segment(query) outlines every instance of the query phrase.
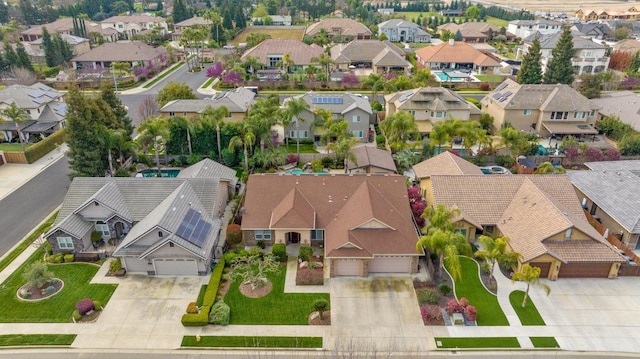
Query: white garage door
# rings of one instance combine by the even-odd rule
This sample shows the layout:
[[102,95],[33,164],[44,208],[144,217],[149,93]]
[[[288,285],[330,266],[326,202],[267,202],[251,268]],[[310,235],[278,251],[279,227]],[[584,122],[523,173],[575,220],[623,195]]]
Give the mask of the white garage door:
[[361,260],[337,260],[333,263],[336,265],[335,276],[360,276]]
[[136,257],[126,257],[121,259],[123,259],[123,264],[125,268],[128,273],[147,273],[147,260],[141,260]]
[[198,275],[197,264],[195,259],[154,259],[154,264],[156,275]]
[[376,257],[369,261],[368,272],[371,273],[409,273],[410,269],[411,257],[406,257],[390,256],[388,257]]

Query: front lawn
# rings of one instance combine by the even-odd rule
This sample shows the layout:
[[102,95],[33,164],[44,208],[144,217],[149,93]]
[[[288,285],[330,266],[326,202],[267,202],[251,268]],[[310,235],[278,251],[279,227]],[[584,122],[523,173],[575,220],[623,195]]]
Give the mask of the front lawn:
[[[22,148],[20,144],[18,143],[0,143],[0,151],[15,152],[22,152]],[[31,146],[31,144],[25,144],[25,149]]]
[[317,299],[330,299],[329,293],[283,293],[286,270],[286,265],[280,265],[278,271],[267,275],[273,285],[271,292],[262,298],[249,298],[240,293],[239,289],[240,279],[235,279],[223,300],[230,306],[231,312],[230,325],[308,325],[308,316],[313,310],[313,302]]
[[460,338],[436,337],[435,340],[438,348],[520,348],[520,345],[516,337],[474,337]]
[[484,287],[479,276],[479,267],[476,261],[468,257],[460,257],[460,261],[462,268],[462,279],[455,281],[455,292],[458,299],[463,297],[469,299],[469,305],[475,306],[477,310],[477,326],[508,326],[509,324],[507,319],[499,304],[496,296]]
[[0,286],[0,302],[2,306],[0,313],[0,322],[11,323],[25,322],[23,323],[40,322],[56,323],[61,322],[72,322],[71,315],[75,309],[75,305],[80,299],[89,298],[99,301],[105,306],[116,288],[116,285],[104,284],[88,284],[99,268],[95,265],[84,263],[77,263],[54,265],[49,265],[49,270],[54,273],[55,277],[61,279],[64,283],[64,288],[58,293],[47,299],[35,302],[27,302],[19,300],[16,295],[17,291],[25,282],[22,276],[26,267],[30,264],[42,259],[42,251],[37,251]]
[[30,346],[35,345],[39,346],[62,345],[71,345],[76,338],[76,334],[31,334],[25,335],[16,334],[12,335],[0,335],[0,346]]
[[268,336],[201,336],[198,342],[195,336],[184,336],[182,342],[181,347],[232,347],[255,348],[322,348],[323,342],[323,337],[286,337],[276,336],[272,337]]
[[509,298],[511,304],[514,310],[518,316],[520,320],[522,325],[537,325],[542,326],[546,325],[543,319],[537,310],[537,309],[530,296],[527,300],[526,307],[522,309],[522,304],[524,296],[524,291],[517,290],[510,293]]
[[555,338],[553,337],[530,337],[530,339],[535,348],[560,348],[560,347]]

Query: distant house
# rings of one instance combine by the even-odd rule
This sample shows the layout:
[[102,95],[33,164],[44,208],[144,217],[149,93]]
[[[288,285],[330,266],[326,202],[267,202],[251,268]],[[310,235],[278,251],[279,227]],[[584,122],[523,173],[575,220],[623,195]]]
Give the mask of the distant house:
[[353,174],[376,174],[385,173],[390,174],[397,173],[397,170],[391,154],[389,151],[369,146],[360,146],[351,150],[355,158],[355,162],[349,159],[347,165],[348,173]]
[[422,135],[428,135],[432,130],[436,122],[446,120],[452,118],[463,120],[478,120],[481,112],[477,107],[466,100],[461,96],[455,92],[442,87],[422,87],[388,94],[384,96],[386,116],[390,116],[399,111],[407,112],[413,115],[419,130]]
[[450,16],[448,17],[456,17],[465,16],[466,12],[466,9],[443,9],[440,11],[440,15],[444,17]]
[[393,71],[399,71],[404,73],[408,73],[412,66],[405,58],[406,56],[403,50],[394,45],[387,40],[383,41],[375,40],[355,40],[345,44],[337,44],[331,48],[331,58],[333,59],[335,67],[343,71],[348,71],[353,68],[372,69],[374,73],[387,73]]
[[291,39],[267,39],[244,53],[241,58],[243,61],[248,57],[256,57],[261,65],[267,70],[284,69],[286,65],[282,62],[287,53],[294,65],[288,66],[288,72],[293,73],[297,69],[305,68],[318,63],[311,59],[319,57],[323,52],[323,48],[314,44],[308,45],[299,40]]
[[601,20],[612,20],[616,19],[621,20],[640,19],[640,12],[636,6],[621,5],[617,6],[608,4],[606,8],[601,7],[595,8],[582,8],[575,12],[575,17],[582,21]]
[[579,32],[583,37],[601,40],[608,39],[610,38],[613,31],[606,23],[577,23],[572,26],[571,30]]
[[254,92],[246,88],[242,87],[226,91],[220,92],[210,98],[204,99],[196,99],[190,100],[186,99],[170,101],[160,109],[160,115],[164,117],[181,116],[187,118],[199,117],[207,106],[214,108],[225,106],[229,112],[228,116],[224,120],[230,122],[241,122],[246,116],[256,96]]
[[288,15],[285,16],[281,15],[270,15],[267,17],[271,20],[268,22],[266,22],[265,18],[251,18],[253,25],[259,25],[282,26],[292,26],[292,17]]
[[[42,27],[45,27],[50,34],[74,35],[74,27],[72,18],[62,18],[50,23],[42,25],[37,25],[20,32],[20,40],[24,42],[29,42],[34,41],[42,37]],[[84,26],[86,30],[86,36],[91,38],[93,34],[98,34],[104,41],[113,42],[118,39],[118,34],[117,30],[110,28],[104,29],[97,23],[86,20],[79,19],[78,21],[84,21]]]
[[412,22],[400,19],[391,19],[378,24],[378,36],[384,33],[388,40],[392,42],[403,42],[426,43],[431,43],[431,35],[424,30],[418,25]]
[[634,54],[640,51],[640,41],[638,40],[632,39],[628,39],[616,43],[616,45],[612,48],[615,50],[627,52],[630,52]]
[[143,15],[127,15],[123,16],[114,16],[106,19],[101,22],[101,26],[103,29],[108,28],[112,28],[118,31],[122,35],[119,37],[126,39],[130,39],[134,36],[142,32],[154,29],[159,29],[161,34],[164,34],[168,32],[168,25],[165,19],[159,16]]
[[194,16],[194,17],[184,20],[181,22],[174,24],[174,30],[171,35],[173,41],[180,41],[182,33],[185,29],[191,28],[195,29],[200,28],[211,28],[212,24],[211,20],[206,19],[203,17],[198,16]]
[[145,66],[152,64],[157,67],[163,66],[169,58],[166,49],[162,47],[153,47],[142,42],[138,41],[129,42],[106,43],[95,48],[88,52],[70,59],[74,69],[102,69],[109,68],[113,62],[125,62],[131,64],[131,66]]
[[517,37],[523,39],[537,33],[543,35],[551,35],[562,31],[562,23],[551,20],[541,19],[537,19],[535,20],[514,20],[510,21],[507,28],[507,32],[513,34]]
[[354,40],[372,39],[372,32],[368,27],[357,21],[347,18],[325,18],[316,23],[309,25],[305,33],[305,36],[316,37],[322,29],[328,34],[329,38],[337,42],[346,42]]
[[[8,108],[14,103],[17,107],[26,111],[29,115],[30,119],[19,125],[23,141],[28,142],[34,138],[33,136],[47,136],[65,127],[65,118],[67,109],[67,105],[64,101],[64,94],[41,83],[37,83],[31,86],[19,85],[10,85],[0,90],[0,110]],[[3,117],[0,123],[0,130],[5,140],[10,142],[19,135],[16,130],[16,124],[7,117]]]
[[589,100],[599,107],[599,112],[601,117],[605,117],[613,116],[617,117],[623,122],[633,127],[636,131],[640,131],[640,94],[630,91],[614,91],[610,92],[604,93],[598,98],[596,98]]
[[494,128],[501,128],[505,122],[510,123],[513,127],[524,132],[534,132],[543,137],[554,135],[572,135],[576,136],[597,134],[599,132],[594,128],[599,107],[570,86],[562,84],[549,85],[545,84],[526,84],[522,85],[510,79],[506,79],[501,85],[482,99],[482,107],[484,112],[494,117]]
[[245,243],[252,246],[260,240],[269,245],[276,243],[324,246],[324,257],[329,260],[329,276],[365,276],[377,273],[395,273],[410,274],[417,270],[419,254],[415,247],[418,237],[406,195],[407,191],[404,177],[397,175],[283,175],[255,174],[249,176],[244,204],[245,211],[242,220],[242,230]]
[[415,51],[418,62],[425,67],[434,70],[452,69],[453,70],[469,70],[479,74],[490,73],[498,73],[501,66],[499,62],[491,56],[474,48],[469,44],[451,39],[449,41],[438,45],[422,48]]
[[309,110],[304,110],[299,116],[299,120],[296,126],[295,122],[283,129],[285,136],[294,139],[312,139],[315,143],[320,143],[322,129],[315,126],[316,118],[315,110],[320,109],[324,109],[328,110],[333,114],[334,118],[343,118],[348,124],[348,131],[356,138],[363,142],[367,141],[368,134],[373,113],[369,101],[364,97],[348,93],[322,94],[311,91],[304,94],[294,96],[284,100],[283,107],[290,99],[301,98],[309,105]]
[[[90,40],[84,38],[66,34],[62,34],[61,37],[64,41],[68,43],[71,48],[73,55],[76,56],[81,55],[91,50],[90,44]],[[42,45],[42,38],[29,42],[25,47],[25,48],[33,63],[42,64],[46,64],[44,49]]]
[[[222,256],[219,234],[222,228],[221,216],[230,197],[234,194],[236,181],[235,171],[208,159],[206,159],[181,172],[177,178],[128,178],[110,177],[92,178],[78,177],[74,178],[51,230],[44,235],[55,253],[104,252],[103,242],[109,242],[111,246],[116,246],[113,256],[120,258],[127,272],[149,275],[205,275],[209,273],[213,260]],[[94,231],[99,233],[99,241],[92,241]]]
[[[476,43],[485,43],[489,41],[489,36],[496,36],[500,34],[500,27],[484,22],[468,22],[461,24],[449,23],[438,26],[438,32],[441,36],[445,30],[450,32],[455,35],[459,31],[462,37],[462,41],[473,44]],[[508,32],[505,35],[508,41],[513,41],[516,36]]]
[[378,8],[377,11],[379,14],[384,15],[390,15],[394,14],[395,10],[394,8]]

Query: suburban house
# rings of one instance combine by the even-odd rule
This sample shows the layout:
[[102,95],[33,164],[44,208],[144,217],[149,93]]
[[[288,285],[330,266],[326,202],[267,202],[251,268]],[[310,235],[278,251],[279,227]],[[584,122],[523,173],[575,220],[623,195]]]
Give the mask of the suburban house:
[[182,36],[182,32],[186,29],[190,28],[194,29],[201,28],[211,28],[212,24],[211,20],[206,19],[203,17],[197,16],[193,16],[193,17],[182,21],[178,23],[174,24],[174,30],[171,34],[172,40],[179,42]]
[[392,115],[398,111],[404,111],[413,115],[419,130],[422,135],[426,135],[431,132],[436,122],[449,119],[472,120],[478,120],[482,112],[474,105],[455,92],[443,87],[422,87],[388,94],[384,96],[386,116]]
[[367,69],[371,69],[375,73],[386,73],[392,71],[401,71],[408,74],[412,66],[406,59],[405,52],[387,40],[383,41],[375,40],[355,40],[345,44],[337,44],[331,48],[331,57],[337,69],[347,72],[354,68]]
[[599,107],[570,86],[563,84],[519,84],[511,79],[507,79],[495,89],[481,100],[482,107],[484,112],[494,117],[493,128],[500,128],[505,122],[509,122],[513,127],[521,131],[538,134],[543,137],[548,137],[554,135],[572,135],[576,136],[597,134],[599,132],[594,128]]
[[314,37],[318,35],[323,30],[326,32],[329,39],[335,42],[345,42],[353,40],[363,40],[372,38],[372,32],[368,27],[361,23],[351,19],[334,17],[335,18],[326,18],[308,26],[305,32],[305,36]]
[[[218,242],[222,224],[220,218],[229,199],[234,194],[236,182],[235,171],[211,160],[206,159],[180,172],[177,178],[164,178],[150,177],[140,178],[124,177],[74,178],[53,226],[44,236],[49,242],[54,253],[104,252],[104,240],[116,246],[113,256],[120,258],[127,272],[154,275],[205,275],[210,272],[212,261],[223,255]],[[99,233],[98,241],[94,232]]]
[[[605,71],[608,67],[610,59],[607,55],[607,47],[582,37],[577,34],[573,34],[573,47],[574,55],[572,59],[572,63],[574,71],[577,75],[586,74],[596,74]],[[552,35],[542,36],[536,34],[532,35],[525,39],[522,48],[522,55],[526,54],[534,39],[538,37],[540,42],[541,62],[543,72],[553,57],[552,52],[561,37],[562,33],[557,33]]]
[[[449,23],[438,26],[438,32],[441,36],[446,30],[455,35],[459,31],[462,37],[462,41],[469,43],[487,43],[491,38],[500,34],[501,27],[485,22],[468,22],[460,24]],[[508,41],[514,40],[516,36],[508,32],[505,35]]]
[[611,5],[607,5],[607,8],[587,8],[576,10],[575,17],[582,21],[601,20],[611,20],[616,19],[621,20],[640,19],[640,11],[634,6],[623,5],[619,6]]
[[[89,39],[67,34],[60,35],[62,39],[69,44],[73,55],[76,56],[89,52],[91,48]],[[41,64],[45,64],[46,62],[44,49],[42,45],[43,40],[40,38],[30,42],[24,47],[33,63]]]
[[[463,159],[457,155],[449,151],[445,151],[437,155],[419,163],[413,166],[414,178],[414,182],[419,184],[421,193],[425,199],[433,197],[431,181],[431,176],[442,175],[482,175],[483,173],[479,167]],[[435,203],[427,201],[427,206],[433,206]]]
[[382,173],[393,174],[398,172],[391,154],[389,151],[370,146],[360,146],[352,149],[351,151],[355,158],[355,162],[349,159],[347,165],[348,174],[378,174]]
[[316,143],[320,143],[323,129],[316,126],[315,121],[317,116],[314,112],[318,109],[324,109],[328,110],[332,113],[334,118],[343,118],[348,124],[348,130],[356,138],[363,142],[367,141],[370,128],[370,122],[373,116],[373,112],[367,98],[349,93],[322,94],[311,91],[304,94],[294,96],[284,100],[283,107],[291,99],[302,99],[308,104],[309,109],[304,111],[298,116],[298,120],[293,119],[292,124],[283,129],[286,138],[304,140],[311,139]]
[[582,200],[582,207],[587,211],[598,221],[608,229],[608,233],[615,236],[631,249],[640,249],[640,208],[638,204],[640,200],[640,161],[636,160],[589,162],[584,164],[591,170],[587,171],[571,171],[567,173],[576,191],[578,198]]
[[476,49],[471,45],[464,42],[451,40],[438,45],[422,48],[415,51],[418,62],[423,66],[432,70],[441,70],[445,69],[460,70],[467,70],[472,71],[478,74],[486,74],[499,73],[501,66],[499,62],[491,56]]
[[574,23],[570,30],[580,33],[580,36],[587,38],[596,39],[600,40],[609,39],[611,34],[614,31],[605,23]]
[[633,127],[636,131],[640,131],[640,115],[639,110],[640,98],[640,94],[630,91],[611,91],[613,92],[604,93],[598,98],[591,99],[590,101],[599,107],[600,118],[616,116],[624,123],[628,124]]
[[125,62],[131,64],[132,67],[153,65],[157,68],[162,68],[168,59],[167,50],[163,47],[153,47],[143,42],[137,41],[128,42],[105,43],[84,54],[75,57],[71,59],[72,64],[74,69],[78,70],[83,69],[93,69],[95,70],[108,69],[113,62]]
[[229,113],[224,120],[230,122],[241,122],[246,116],[256,96],[255,92],[243,87],[234,89],[217,93],[210,98],[202,99],[183,99],[173,100],[169,102],[159,110],[160,115],[164,117],[181,116],[187,118],[199,117],[208,105],[213,108],[226,107]]
[[288,15],[269,15],[268,17],[269,21],[265,20],[268,18],[264,18],[255,17],[251,18],[253,25],[258,25],[281,26],[292,26],[292,17]]
[[551,20],[543,19],[538,19],[534,20],[513,20],[508,23],[507,32],[514,34],[517,38],[523,39],[537,33],[544,36],[554,34],[562,31],[562,23]]
[[378,38],[384,33],[388,40],[392,42],[403,42],[426,43],[431,43],[431,35],[421,28],[419,25],[412,22],[400,19],[391,19],[378,24]]
[[365,276],[375,273],[412,273],[417,270],[418,254],[415,247],[418,240],[418,233],[414,224],[407,196],[407,190],[404,177],[397,175],[297,175],[255,174],[249,176],[242,220],[242,231],[246,245],[255,245],[259,239],[268,244],[277,243],[300,243],[305,245],[324,246],[324,257],[329,260],[329,271],[331,276]]
[[440,11],[440,15],[444,17],[456,17],[465,16],[466,12],[466,9],[462,8],[457,8],[459,9],[443,9]]
[[[305,68],[311,65],[318,65],[314,59],[320,56],[325,50],[316,44],[308,45],[299,40],[291,39],[267,39],[244,53],[240,59],[244,61],[247,57],[253,57],[257,58],[259,63],[267,70],[279,69],[284,71],[287,66],[282,62],[286,54],[294,64],[288,66],[288,72],[293,73],[297,69]],[[259,69],[258,74],[261,73]]]
[[[31,42],[41,38],[42,36],[42,27],[45,27],[50,34],[74,35],[74,27],[72,18],[67,17],[65,18],[61,18],[51,23],[40,25],[36,25],[21,32],[20,33],[20,40],[24,42]],[[116,41],[118,32],[114,29],[104,29],[97,23],[86,20],[78,19],[78,21],[84,21],[84,26],[86,30],[86,36],[91,38],[90,34],[94,33],[103,38],[104,41],[111,42]]]
[[[65,127],[65,117],[67,109],[67,105],[64,101],[64,94],[52,88],[41,83],[37,83],[29,86],[23,85],[10,85],[0,90],[0,110],[6,109],[15,103],[17,107],[28,112],[30,118],[23,123],[19,124],[23,142],[28,142],[34,138],[31,136],[47,136]],[[0,129],[5,139],[10,142],[19,135],[16,130],[16,124],[8,118],[4,117],[0,123]]]
[[101,22],[102,29],[111,28],[116,30],[120,33],[120,37],[124,39],[129,39],[138,34],[145,31],[155,29],[159,29],[162,35],[168,32],[168,25],[165,19],[159,16],[145,15],[126,15],[124,16],[114,16],[106,19]]
[[634,54],[640,51],[640,41],[638,40],[632,39],[628,39],[626,40],[620,41],[615,44],[613,48],[614,51],[617,50],[619,51],[630,52]]

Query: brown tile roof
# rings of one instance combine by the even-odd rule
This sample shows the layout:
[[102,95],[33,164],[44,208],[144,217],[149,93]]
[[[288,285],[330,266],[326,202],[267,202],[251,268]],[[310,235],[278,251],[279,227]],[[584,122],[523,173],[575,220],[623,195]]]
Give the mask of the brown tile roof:
[[133,42],[113,43],[105,43],[95,48],[88,52],[73,58],[71,61],[76,62],[99,61],[111,62],[116,61],[150,61],[164,54],[166,55],[166,49],[162,47],[155,48],[139,41],[131,41]]
[[388,151],[368,146],[355,147],[351,152],[355,155],[356,163],[348,160],[348,168],[351,169],[366,167],[371,166],[384,169],[395,172],[397,171],[394,161],[390,152]]
[[331,56],[335,63],[345,63],[349,64],[353,62],[371,62],[376,66],[411,66],[409,62],[405,59],[406,56],[403,50],[399,48],[389,41],[369,40],[355,40],[345,44],[338,44],[331,48]]
[[[370,257],[374,255],[396,254],[401,255],[417,255],[415,248],[418,236],[412,221],[405,182],[402,176],[394,175],[288,175],[256,174],[248,178],[242,225],[243,230],[262,229],[269,229],[275,217],[287,222],[286,226],[280,227],[307,229],[311,211],[315,211],[315,229],[325,229],[325,245],[327,257]],[[293,223],[294,213],[299,209],[303,218],[299,223]]]
[[453,45],[451,45],[447,42],[438,45],[425,47],[414,51],[419,60],[425,63],[472,63],[483,66],[492,67],[497,67],[501,65],[498,62],[486,54],[474,48],[465,42],[455,41]]
[[345,36],[356,36],[359,34],[371,34],[371,30],[363,24],[348,18],[327,18],[308,26],[305,35],[314,36],[322,29],[324,29],[331,35],[335,34],[334,29],[339,29],[339,34]]
[[300,191],[294,188],[282,199],[282,201],[274,207],[270,221],[269,228],[279,229],[280,228],[296,228],[315,229],[315,210]]
[[50,23],[42,25],[37,25],[30,28],[21,32],[20,34],[31,35],[42,35],[42,27],[45,27],[49,33],[54,33],[71,31],[73,28],[73,18],[62,18]]
[[617,43],[614,47],[615,50],[632,52],[634,53],[640,51],[640,41],[633,39],[627,39],[629,40],[624,40]]
[[413,166],[414,173],[417,180],[430,177],[434,175],[481,175],[483,174],[480,168],[456,155],[448,151],[446,151],[436,156],[432,157]]
[[321,47],[313,45],[307,45],[301,41],[293,39],[267,39],[256,46],[246,51],[241,57],[243,60],[250,56],[257,57],[259,62],[263,64],[267,64],[267,57],[271,55],[278,55],[282,56],[288,53],[295,65],[308,65],[312,63],[311,59],[318,56],[323,53],[323,49]]
[[198,16],[194,16],[194,17],[184,20],[181,22],[175,24],[174,26],[177,28],[181,28],[197,26],[209,26],[212,24],[211,20],[206,19],[203,17]]
[[441,87],[422,87],[388,94],[384,96],[385,102],[395,104],[396,110],[402,110],[406,111],[413,110],[468,110],[470,114],[478,115],[482,113],[476,106],[472,104],[457,93],[451,90]]

